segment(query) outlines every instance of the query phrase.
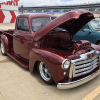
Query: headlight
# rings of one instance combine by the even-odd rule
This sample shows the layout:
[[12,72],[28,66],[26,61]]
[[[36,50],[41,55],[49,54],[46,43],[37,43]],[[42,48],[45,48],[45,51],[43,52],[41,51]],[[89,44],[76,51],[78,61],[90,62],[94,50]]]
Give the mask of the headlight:
[[61,69],[67,69],[69,67],[70,63],[71,62],[67,59],[65,59],[62,63],[61,67],[63,68]]

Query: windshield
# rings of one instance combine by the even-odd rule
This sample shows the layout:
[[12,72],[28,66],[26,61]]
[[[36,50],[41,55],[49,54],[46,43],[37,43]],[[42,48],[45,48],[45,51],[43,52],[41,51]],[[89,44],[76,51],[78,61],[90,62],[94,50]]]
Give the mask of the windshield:
[[93,30],[98,31],[96,30],[100,30],[100,21],[95,19],[93,19],[93,20],[89,22],[91,26],[93,29]]
[[38,18],[34,18],[31,20],[32,26],[33,31],[36,31],[48,23],[56,18],[57,17],[40,17]]

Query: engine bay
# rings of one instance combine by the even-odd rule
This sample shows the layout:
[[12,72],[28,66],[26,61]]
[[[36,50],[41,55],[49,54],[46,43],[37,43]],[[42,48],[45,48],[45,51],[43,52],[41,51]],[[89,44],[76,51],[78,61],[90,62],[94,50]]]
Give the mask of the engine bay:
[[43,37],[40,41],[40,47],[47,48],[51,48],[63,51],[76,53],[77,52],[81,50],[90,51],[94,48],[91,48],[91,43],[90,42],[85,40],[81,40],[76,42],[72,42],[72,35],[66,31],[53,31],[49,33]]

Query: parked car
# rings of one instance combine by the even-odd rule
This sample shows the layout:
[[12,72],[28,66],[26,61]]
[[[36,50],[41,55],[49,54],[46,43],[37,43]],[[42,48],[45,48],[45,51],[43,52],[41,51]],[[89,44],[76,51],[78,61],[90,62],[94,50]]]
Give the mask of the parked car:
[[82,40],[86,40],[90,41],[90,42],[95,44],[100,45],[100,20],[94,19],[92,20],[85,25],[74,35],[73,40],[74,41]]
[[13,30],[1,31],[1,52],[3,55],[7,55],[9,56],[20,64],[25,68],[28,68],[32,73],[34,69],[34,68],[38,68],[38,71],[41,78],[45,83],[50,84],[54,82],[57,84],[58,89],[66,89],[75,87],[83,84],[89,81],[95,77],[100,73],[100,46],[95,45],[90,43],[90,42],[85,40],[81,40],[76,42],[72,42],[72,39],[75,34],[88,22],[94,18],[93,14],[86,10],[74,10],[67,13],[57,18],[56,17],[56,16],[45,14],[27,14],[19,15],[16,20],[15,30]]

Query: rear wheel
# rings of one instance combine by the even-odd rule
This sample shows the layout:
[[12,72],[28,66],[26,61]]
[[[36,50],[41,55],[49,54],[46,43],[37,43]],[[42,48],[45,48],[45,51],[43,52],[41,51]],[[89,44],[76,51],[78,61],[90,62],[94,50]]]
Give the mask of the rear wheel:
[[40,76],[43,81],[48,84],[52,84],[54,82],[51,74],[47,66],[42,62],[40,62],[39,65],[38,69],[39,73]]
[[1,42],[1,53],[4,55],[6,55],[5,50],[4,44]]

